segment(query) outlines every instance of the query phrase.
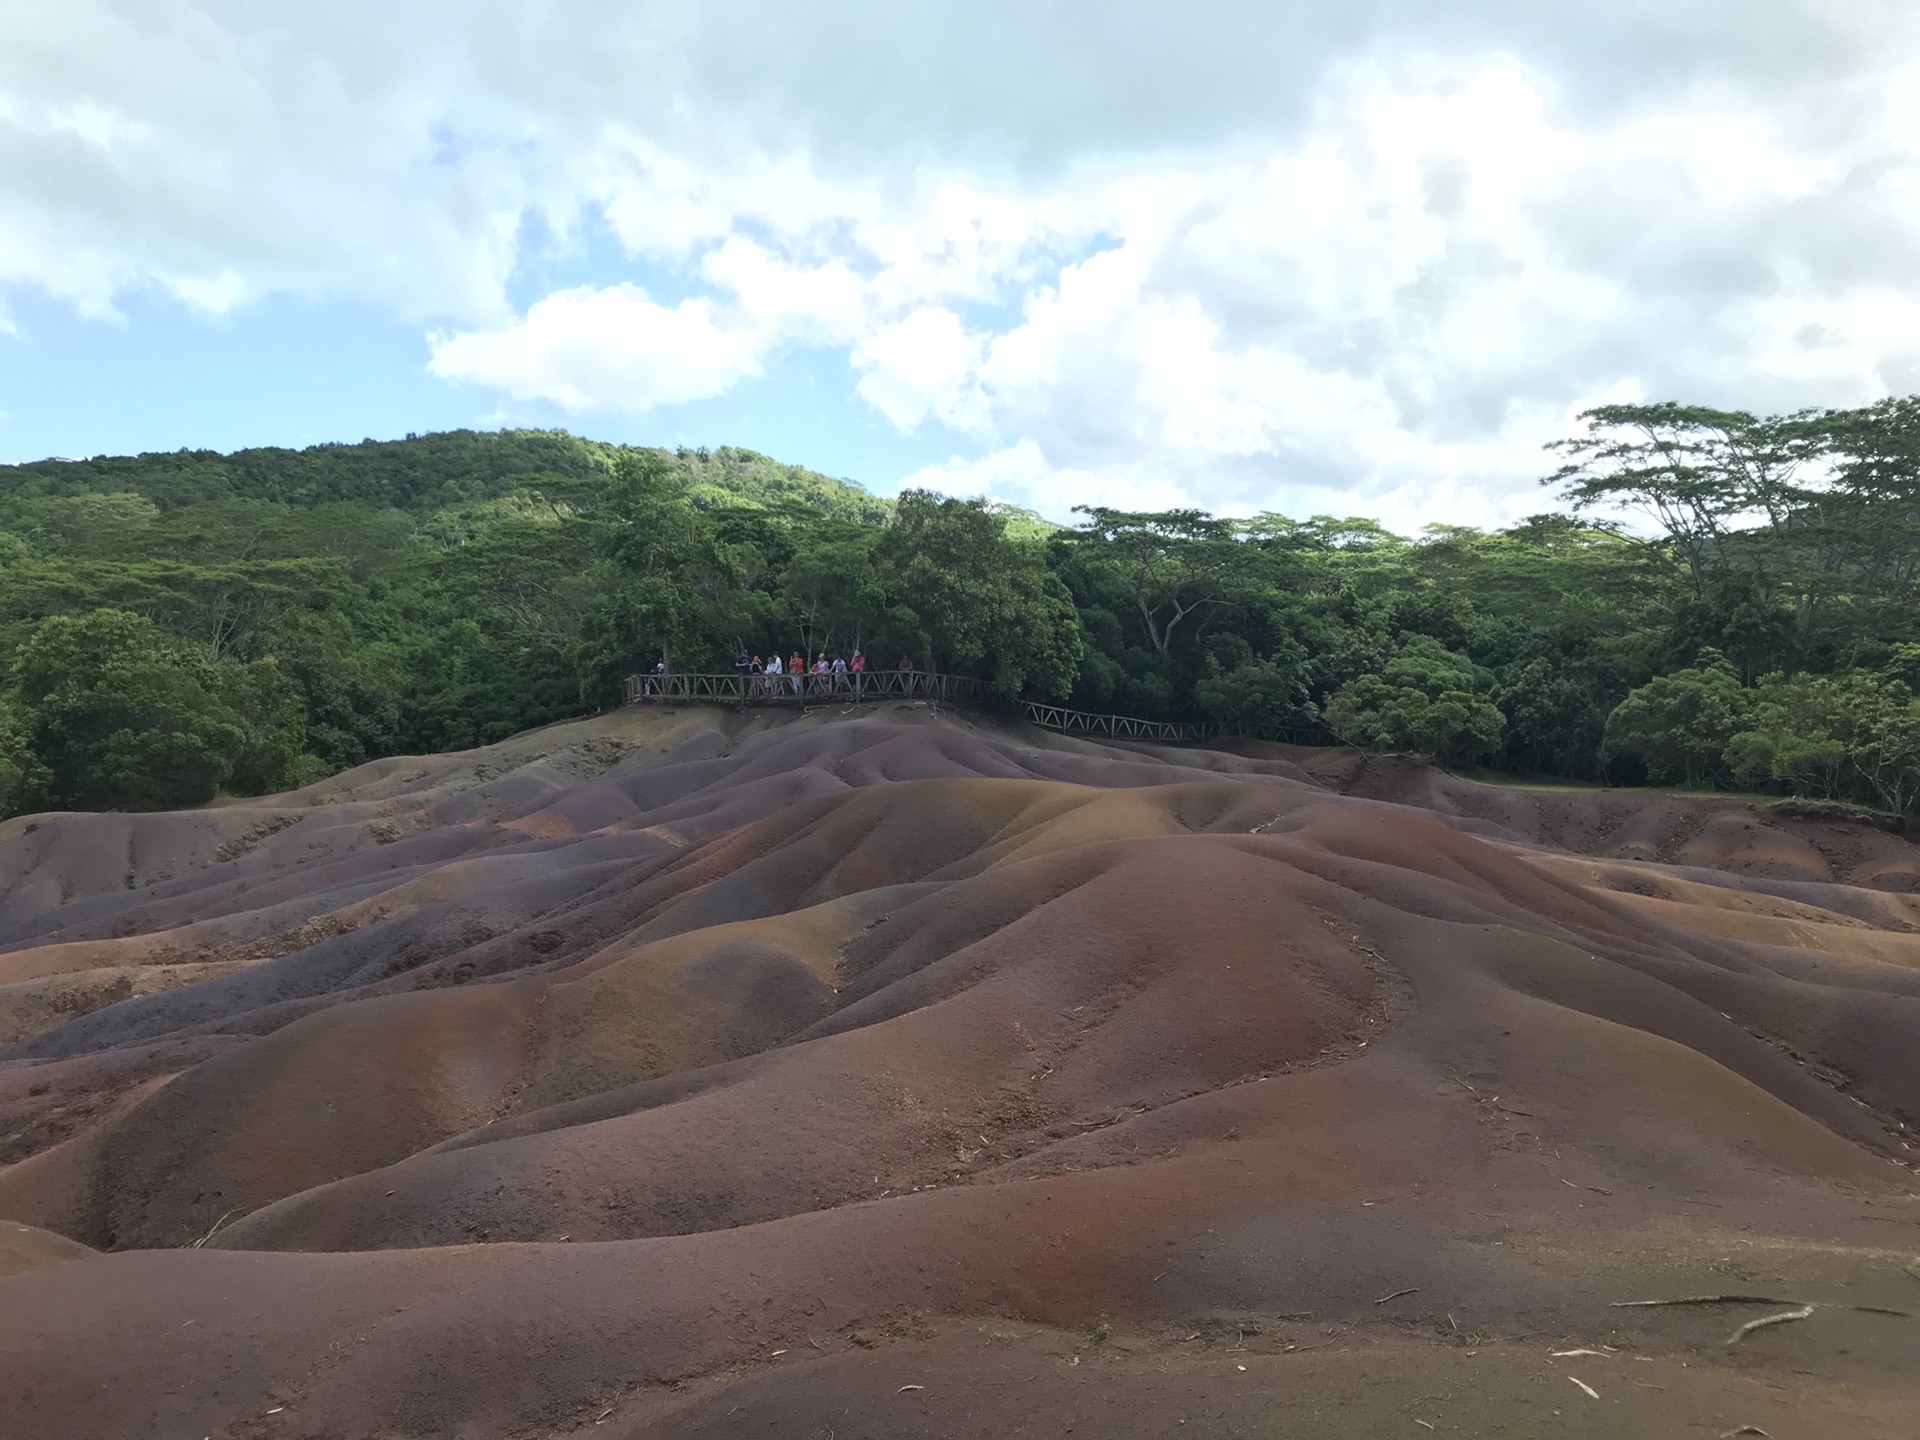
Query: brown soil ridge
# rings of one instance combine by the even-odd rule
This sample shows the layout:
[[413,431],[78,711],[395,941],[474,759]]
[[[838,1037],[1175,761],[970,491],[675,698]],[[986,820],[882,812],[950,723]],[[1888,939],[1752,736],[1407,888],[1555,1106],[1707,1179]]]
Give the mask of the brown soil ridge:
[[[0,831],[0,1126],[0,1272],[1,1405],[34,1435],[447,1435],[797,1433],[936,1435],[1044,1433],[1377,1435],[1390,1415],[1469,1433],[1662,1434],[1721,1421],[1907,1435],[1920,1408],[1920,1192],[1910,1127],[1920,1122],[1920,849],[1885,830],[1688,797],[1493,789],[1402,760],[1248,745],[1244,753],[1091,743],[896,705],[871,713],[620,712],[458,756],[379,762],[294,795],[167,816],[36,816]],[[1615,1308],[1616,1301],[1740,1293],[1812,1302],[1807,1314],[1726,1343],[1752,1306]]]

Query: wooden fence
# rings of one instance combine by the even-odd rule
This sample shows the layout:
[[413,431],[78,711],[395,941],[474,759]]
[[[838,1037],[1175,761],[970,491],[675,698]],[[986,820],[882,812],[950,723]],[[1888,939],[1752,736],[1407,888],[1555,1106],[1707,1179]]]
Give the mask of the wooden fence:
[[[916,698],[948,703],[977,703],[987,699],[987,687],[980,680],[926,671],[882,670],[857,674],[785,675],[675,673],[632,675],[624,683],[627,703],[707,703],[806,706],[897,698]],[[1227,734],[1212,726],[1080,711],[1033,701],[1019,701],[1016,706],[1032,724],[1059,731],[1165,743],[1194,744]],[[1264,728],[1249,737],[1307,746],[1337,745],[1342,742],[1322,726]]]
[[1023,701],[1020,707],[1031,722],[1044,728],[1073,732],[1104,734],[1126,738],[1178,743],[1194,743],[1210,737],[1214,732],[1208,727],[1178,722],[1155,721],[1123,716],[1076,711],[1057,706]]
[[625,679],[625,698],[628,703],[667,702],[708,702],[738,705],[808,705],[893,698],[919,698],[945,702],[976,701],[984,697],[986,687],[978,680],[926,671],[881,670],[859,673],[770,675],[677,673],[631,675]]

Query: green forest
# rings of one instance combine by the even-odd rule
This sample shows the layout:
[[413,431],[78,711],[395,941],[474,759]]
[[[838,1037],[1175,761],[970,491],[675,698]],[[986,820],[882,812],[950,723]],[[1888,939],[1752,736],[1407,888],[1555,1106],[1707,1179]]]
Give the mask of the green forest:
[[1086,710],[1202,722],[1230,735],[1339,742],[1540,779],[1740,789],[1914,813],[1920,793],[1920,398],[1771,417],[1668,404],[1597,408],[1543,460],[1543,513],[1500,532],[1439,525],[1405,538],[1366,520],[1084,510],[1069,528],[1009,507],[909,491],[894,499],[741,449],[661,451],[604,445],[560,432],[455,432],[314,448],[156,454],[0,467],[0,800],[7,814],[49,808],[154,808],[282,789],[382,755],[466,748],[619,702],[623,677],[643,667],[730,671],[739,652],[864,653],[985,679],[997,695],[1055,700]]

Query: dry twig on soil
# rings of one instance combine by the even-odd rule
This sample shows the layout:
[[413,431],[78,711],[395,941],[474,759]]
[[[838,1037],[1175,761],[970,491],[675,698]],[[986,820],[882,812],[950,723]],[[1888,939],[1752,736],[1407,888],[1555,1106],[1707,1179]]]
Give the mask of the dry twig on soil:
[[1755,1319],[1740,1326],[1729,1337],[1726,1343],[1730,1345],[1736,1343],[1757,1330],[1781,1324],[1807,1319],[1813,1315],[1815,1306],[1808,1304],[1795,1309]]
[[232,1209],[224,1213],[204,1235],[194,1242],[190,1248],[197,1249],[203,1248],[213,1235],[232,1214],[236,1213],[236,1209]]
[[1685,1297],[1612,1302],[1612,1308],[1631,1308],[1731,1304],[1785,1305],[1793,1308],[1745,1323],[1735,1330],[1725,1343],[1732,1345],[1758,1330],[1781,1324],[1808,1319],[1820,1308],[1849,1310],[1859,1313],[1886,1315],[1898,1318],[1915,1318],[1911,1312],[1879,1306],[1807,1301],[1775,1297],[1739,1294],[1720,1294]]
[[1744,1294],[1713,1294],[1684,1297],[1645,1299],[1611,1303],[1610,1308],[1640,1308],[1724,1304],[1762,1304],[1798,1306],[1807,1303],[1796,1299]]

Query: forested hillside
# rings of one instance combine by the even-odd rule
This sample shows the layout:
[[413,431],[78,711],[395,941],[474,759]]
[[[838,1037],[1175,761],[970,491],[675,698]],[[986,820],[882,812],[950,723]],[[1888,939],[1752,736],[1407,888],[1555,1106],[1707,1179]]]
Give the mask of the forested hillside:
[[[286,786],[378,755],[467,747],[613,702],[623,674],[663,659],[676,668],[729,668],[737,651],[853,651],[980,675],[999,690],[1147,717],[1198,719],[1253,736],[1310,726],[1353,743],[1572,779],[1738,786],[1912,809],[1920,792],[1920,404],[1906,399],[1861,410],[1767,418],[1674,406],[1606,407],[1561,447],[1549,513],[1497,534],[1439,525],[1408,539],[1365,521],[1091,511],[1066,531],[1005,508],[909,492],[895,500],[742,450],[662,452],[606,446],[558,432],[454,432],[383,443],[36,463],[0,469],[0,654],[9,657],[0,738],[6,809],[165,806]],[[1652,532],[1601,517],[1641,511]]]

